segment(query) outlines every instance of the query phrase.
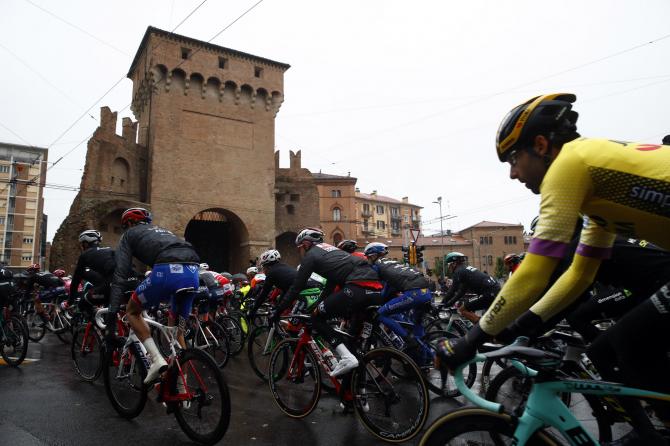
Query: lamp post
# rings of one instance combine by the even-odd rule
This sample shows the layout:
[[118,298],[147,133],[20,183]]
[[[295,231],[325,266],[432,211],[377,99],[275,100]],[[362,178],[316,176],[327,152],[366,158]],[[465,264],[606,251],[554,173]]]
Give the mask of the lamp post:
[[442,196],[437,197],[437,201],[432,202],[439,205],[440,215],[441,242],[441,250],[442,260],[441,277],[444,282],[445,275],[445,270],[446,266],[445,264],[444,241],[443,221],[442,210]]

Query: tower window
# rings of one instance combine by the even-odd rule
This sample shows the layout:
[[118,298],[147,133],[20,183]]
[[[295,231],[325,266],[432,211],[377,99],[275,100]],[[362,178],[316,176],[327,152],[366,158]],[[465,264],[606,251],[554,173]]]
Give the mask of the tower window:
[[254,76],[258,78],[262,78],[264,69],[260,67],[254,67]]
[[224,57],[219,57],[219,68],[222,69],[227,69],[228,67],[228,59]]
[[191,53],[191,49],[183,47],[181,49],[181,58],[183,59],[187,59],[190,57]]

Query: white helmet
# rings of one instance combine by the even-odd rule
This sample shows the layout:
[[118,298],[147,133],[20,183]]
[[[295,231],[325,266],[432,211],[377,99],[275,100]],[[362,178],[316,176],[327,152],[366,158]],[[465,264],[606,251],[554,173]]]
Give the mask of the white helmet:
[[84,242],[89,243],[99,243],[102,241],[102,237],[99,231],[90,229],[82,232],[79,236],[79,242],[82,243]]
[[295,245],[299,246],[303,244],[303,242],[308,241],[314,243],[322,243],[324,238],[324,233],[320,229],[310,228],[306,228],[301,231],[297,236],[295,241]]
[[261,282],[266,280],[266,275],[262,273],[257,273],[259,274],[256,274],[255,278],[257,282]]
[[270,249],[262,253],[259,258],[259,266],[263,267],[269,264],[277,262],[281,259],[281,255],[278,250],[274,249]]
[[200,263],[199,268],[200,270],[209,271],[210,267],[209,266],[207,263]]
[[258,272],[258,268],[253,266],[247,269],[246,272],[247,275],[252,274],[257,274]]

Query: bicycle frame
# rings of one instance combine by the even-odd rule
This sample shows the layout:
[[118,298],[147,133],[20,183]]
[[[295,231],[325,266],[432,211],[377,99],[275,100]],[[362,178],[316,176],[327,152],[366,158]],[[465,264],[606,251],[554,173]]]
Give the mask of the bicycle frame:
[[[548,426],[558,429],[566,440],[572,445],[579,446],[599,445],[598,441],[591,436],[581,425],[561,399],[561,393],[577,393],[604,396],[647,398],[670,401],[670,394],[661,393],[628,387],[621,384],[592,380],[566,379],[536,383],[533,383],[522,416],[517,418],[518,423],[514,433],[515,445],[523,446],[538,429]],[[478,354],[471,360],[459,367],[454,374],[456,385],[461,393],[470,401],[480,407],[493,412],[503,413],[503,405],[485,399],[479,396],[466,386],[463,377],[463,370],[473,362],[483,362],[488,358],[484,355]],[[512,364],[525,376],[534,377],[538,375],[537,371],[516,360],[511,360]]]

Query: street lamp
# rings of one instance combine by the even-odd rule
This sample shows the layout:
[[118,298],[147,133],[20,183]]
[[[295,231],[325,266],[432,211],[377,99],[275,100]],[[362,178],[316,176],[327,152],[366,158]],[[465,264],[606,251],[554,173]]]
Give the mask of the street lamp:
[[440,215],[441,242],[442,265],[441,272],[441,277],[444,282],[445,275],[445,270],[446,266],[445,264],[444,241],[443,221],[442,210],[442,196],[437,197],[437,201],[432,202],[439,205]]

